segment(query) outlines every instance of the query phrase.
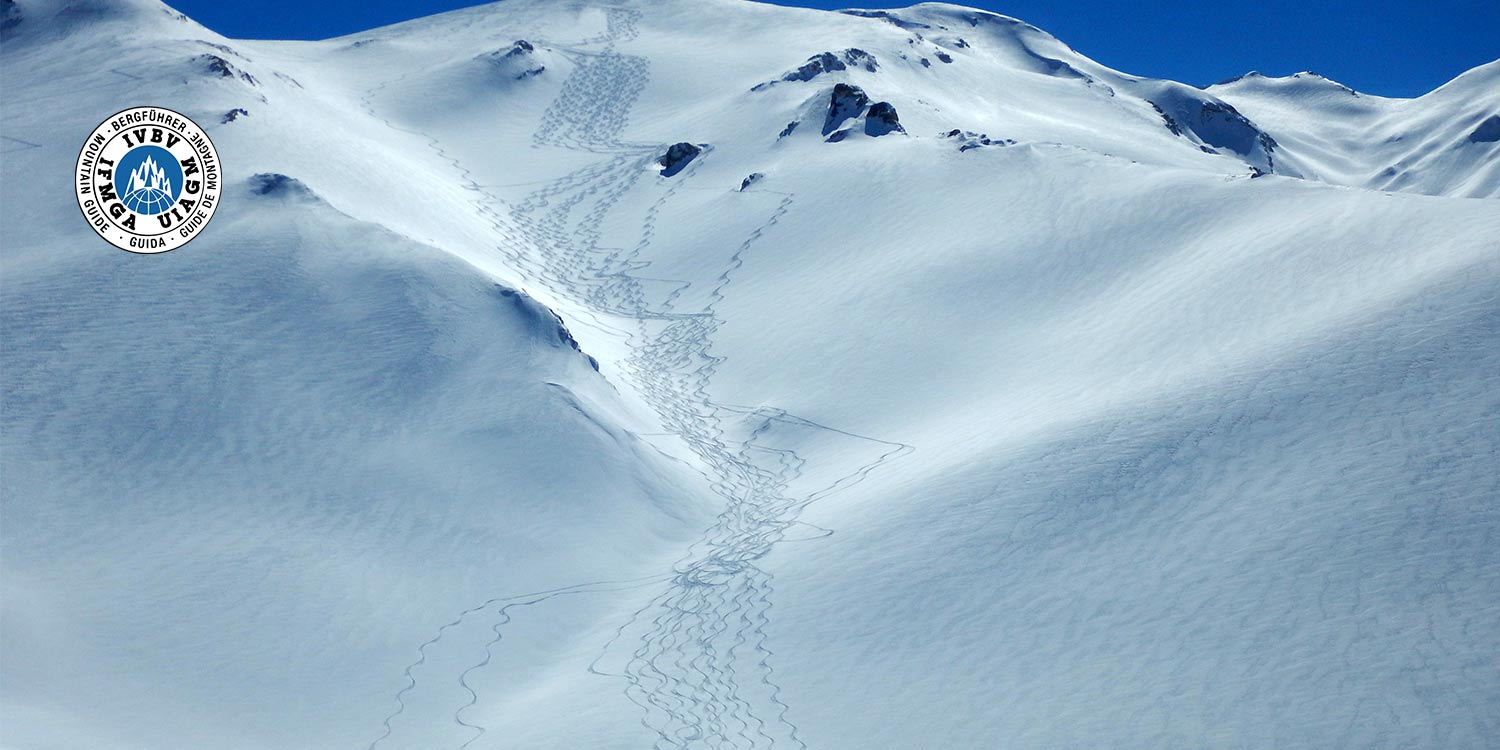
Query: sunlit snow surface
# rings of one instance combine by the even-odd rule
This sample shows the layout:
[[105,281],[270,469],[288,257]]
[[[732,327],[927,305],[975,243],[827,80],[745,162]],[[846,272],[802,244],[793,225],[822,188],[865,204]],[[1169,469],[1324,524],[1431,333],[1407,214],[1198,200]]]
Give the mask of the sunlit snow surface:
[[[796,748],[1484,748],[1500,731],[1500,186],[1500,145],[1484,124],[1500,110],[1500,67],[1491,63],[1413,101],[1357,95],[1319,77],[1244,78],[1205,90],[1115,73],[1025,23],[953,6],[925,5],[883,16],[825,13],[718,0],[598,4],[515,0],[318,43],[225,40],[149,0],[62,2],[7,2],[0,58],[0,283],[3,534],[0,745],[9,748]],[[221,209],[203,234],[181,250],[150,258],[118,252],[93,236],[69,195],[82,138],[111,112],[149,103],[188,114],[214,138],[228,179]],[[857,127],[831,144],[821,131],[836,82],[895,106],[905,133]],[[682,141],[703,151],[668,178],[658,160]],[[845,69],[802,68],[825,51]]]

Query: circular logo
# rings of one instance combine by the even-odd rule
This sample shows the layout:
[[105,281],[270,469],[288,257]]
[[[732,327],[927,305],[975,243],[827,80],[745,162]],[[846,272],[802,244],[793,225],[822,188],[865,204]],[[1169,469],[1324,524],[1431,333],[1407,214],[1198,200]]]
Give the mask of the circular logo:
[[158,107],[137,107],[114,114],[91,132],[79,155],[75,177],[77,199],[85,217],[98,235],[118,248],[135,253],[151,254],[171,251],[193,239],[203,230],[217,208],[221,191],[220,167],[216,150],[202,128],[180,113]]

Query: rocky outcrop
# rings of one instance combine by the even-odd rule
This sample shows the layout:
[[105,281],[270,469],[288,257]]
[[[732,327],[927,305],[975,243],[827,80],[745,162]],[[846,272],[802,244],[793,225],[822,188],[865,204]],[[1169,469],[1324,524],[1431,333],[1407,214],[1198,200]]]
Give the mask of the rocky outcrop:
[[497,285],[497,290],[502,298],[509,300],[528,323],[538,329],[552,328],[559,343],[571,349],[584,357],[594,371],[599,371],[599,365],[596,358],[584,352],[576,339],[567,328],[563,319],[555,311],[524,292]]
[[839,53],[825,52],[810,57],[805,64],[775,80],[762,83],[752,87],[751,91],[762,91],[782,82],[805,82],[824,74],[852,69],[862,69],[868,72],[875,72],[878,68],[878,63],[873,55],[857,48],[848,48]]
[[1210,153],[1230,153],[1240,157],[1249,165],[1271,172],[1275,171],[1275,153],[1279,147],[1273,137],[1263,131],[1231,105],[1188,88],[1175,86],[1147,101],[1162,119],[1166,128],[1175,135],[1196,142],[1200,149]]
[[228,124],[235,121],[241,116],[248,116],[249,112],[243,108],[234,108],[225,113],[221,118],[220,123],[223,124]]
[[1172,134],[1180,136],[1183,134],[1182,128],[1175,118],[1165,112],[1160,105],[1148,101],[1156,113],[1162,118],[1164,125]]
[[865,133],[870,136],[878,137],[894,132],[905,132],[899,121],[899,117],[893,105],[887,102],[878,102],[870,106],[865,118]]
[[860,87],[841,83],[834,86],[830,94],[822,132],[827,142],[835,143],[845,140],[854,130],[854,124],[845,125],[863,118],[863,131],[867,136],[878,137],[893,133],[905,133],[895,107],[888,102],[871,102],[869,97]]
[[702,147],[685,141],[671,145],[666,152],[658,160],[658,164],[662,167],[661,172],[662,177],[671,177],[679,173],[695,158],[702,153]]
[[257,86],[258,82],[252,75],[237,68],[224,58],[213,54],[198,55],[198,60],[204,64],[208,72],[226,78],[238,78],[252,86]]
[[521,80],[545,73],[546,67],[538,58],[535,46],[522,38],[514,42],[510,47],[501,49],[482,56],[499,70],[504,77],[516,80]]
[[742,192],[752,185],[765,177],[764,173],[756,172],[747,176],[742,182],[739,189]]
[[861,88],[849,84],[839,83],[833,88],[822,132],[826,137],[839,129],[846,120],[859,117],[869,105],[870,99]]
[[972,131],[953,129],[943,134],[944,138],[956,140],[959,144],[959,151],[963,152],[979,148],[995,146],[1000,147],[1013,145],[1017,142],[1012,139],[991,139],[985,134]]

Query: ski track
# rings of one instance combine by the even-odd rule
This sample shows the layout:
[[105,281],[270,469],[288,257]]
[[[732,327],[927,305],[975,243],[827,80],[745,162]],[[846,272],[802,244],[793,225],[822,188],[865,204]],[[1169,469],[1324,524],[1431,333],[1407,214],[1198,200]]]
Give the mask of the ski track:
[[[416,671],[426,663],[427,650],[440,642],[448,631],[463,624],[470,616],[506,602],[517,602],[522,606],[543,602],[556,596],[597,591],[615,591],[644,587],[665,580],[663,575],[648,578],[589,582],[550,590],[493,598],[462,611],[451,621],[439,627],[433,637],[418,646],[416,659],[403,669],[403,679],[407,683],[393,696],[398,706],[382,721],[383,733],[368,745],[368,750],[374,750],[393,734],[392,722],[405,711],[405,696],[417,687]],[[486,659],[480,664],[465,670],[460,676],[460,681],[477,667],[488,663],[489,655],[488,650],[498,643],[500,634],[498,624],[494,627],[495,639],[486,645]],[[455,713],[455,720],[464,708],[460,707]],[[507,605],[499,611],[503,616],[507,607],[515,605]]]
[[[667,144],[621,142],[632,106],[650,79],[647,59],[618,53],[614,46],[634,38],[638,11],[609,7],[604,34],[569,45],[548,42],[576,64],[533,134],[533,148],[556,148],[600,154],[602,160],[547,183],[509,207],[475,181],[471,173],[430,134],[400,127],[378,113],[375,99],[393,80],[380,84],[362,97],[364,108],[392,128],[419,137],[458,173],[482,214],[504,240],[496,247],[526,280],[582,305],[594,324],[627,340],[630,354],[621,364],[625,379],[656,412],[667,432],[680,438],[705,465],[712,490],[726,503],[712,527],[675,563],[670,574],[635,582],[592,582],[539,593],[491,599],[461,612],[424,644],[402,674],[406,684],[395,695],[396,708],[383,720],[384,733],[368,746],[372,750],[389,738],[430,649],[452,628],[500,603],[480,658],[456,677],[470,699],[452,712],[453,722],[474,732],[460,750],[480,740],[488,729],[467,716],[482,701],[468,677],[492,665],[513,609],[540,604],[559,596],[666,584],[621,624],[586,669],[589,673],[623,681],[623,695],[640,709],[640,724],[654,739],[653,750],[702,748],[755,750],[780,746],[807,749],[776,680],[770,636],[774,576],[756,563],[771,552],[807,505],[861,481],[878,468],[911,452],[913,447],[827,427],[772,407],[746,407],[714,401],[707,388],[723,358],[711,354],[712,336],[723,322],[716,310],[749,248],[791,208],[795,197],[787,193],[765,221],[749,233],[726,262],[699,311],[676,309],[692,282],[641,276],[660,211],[713,153],[709,147],[675,177],[642,217],[639,241],[629,250],[601,246],[603,221],[638,183]],[[834,439],[859,441],[872,454],[869,461],[820,489],[800,494],[792,490],[810,459],[793,450],[762,444],[776,428],[817,430]],[[628,642],[636,643],[617,673],[600,668],[612,651]],[[730,434],[739,426],[751,428],[742,439]]]

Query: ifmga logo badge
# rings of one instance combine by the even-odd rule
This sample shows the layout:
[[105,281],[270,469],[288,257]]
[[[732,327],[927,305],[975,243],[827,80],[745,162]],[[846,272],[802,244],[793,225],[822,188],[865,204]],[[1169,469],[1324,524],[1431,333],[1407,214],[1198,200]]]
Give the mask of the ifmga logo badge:
[[81,211],[97,234],[118,248],[134,253],[153,254],[174,250],[200,234],[217,209],[221,192],[221,169],[216,149],[200,126],[181,114],[161,107],[137,107],[114,114],[92,131],[80,152],[75,173],[76,193]]

